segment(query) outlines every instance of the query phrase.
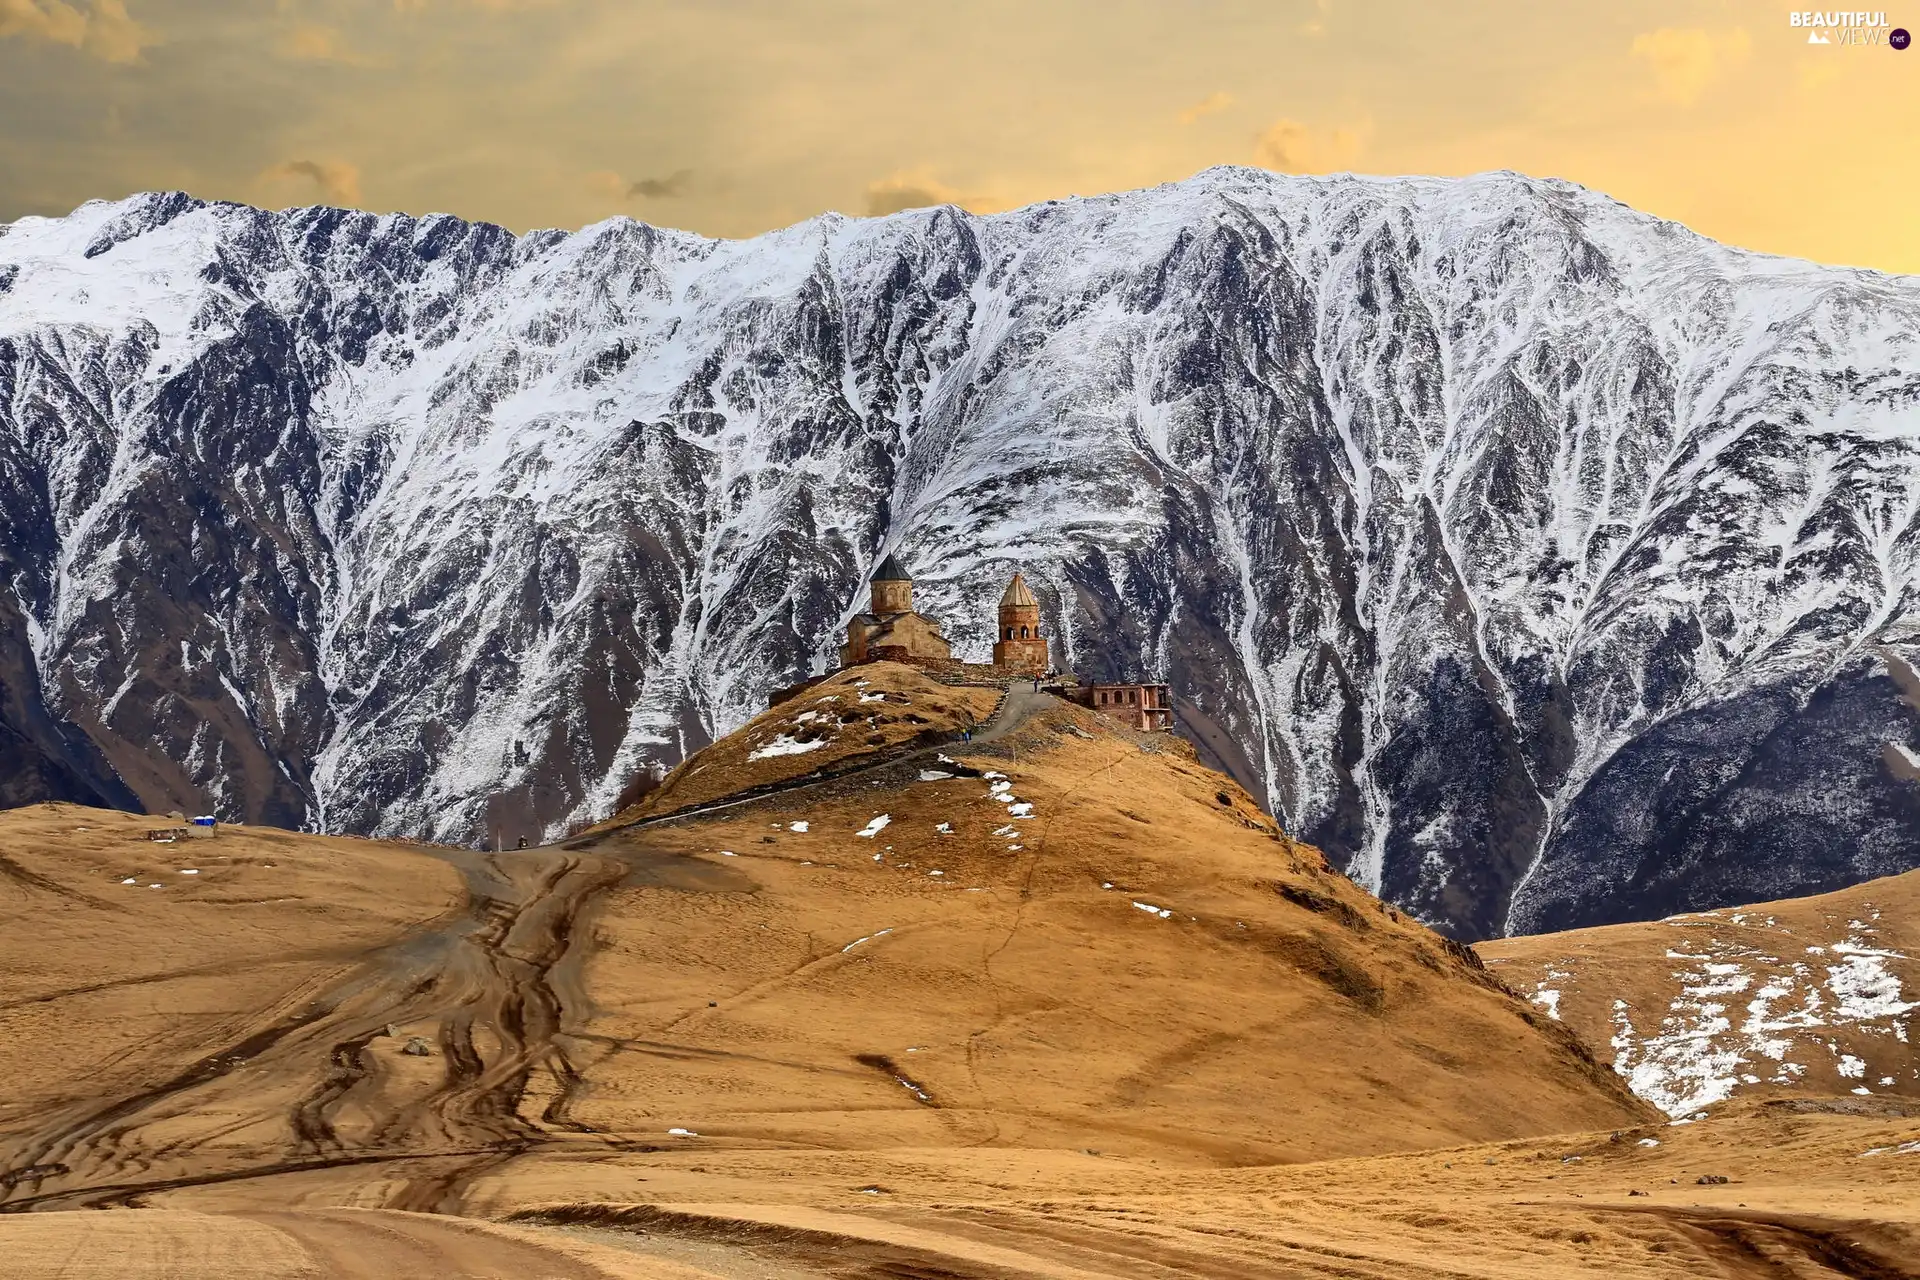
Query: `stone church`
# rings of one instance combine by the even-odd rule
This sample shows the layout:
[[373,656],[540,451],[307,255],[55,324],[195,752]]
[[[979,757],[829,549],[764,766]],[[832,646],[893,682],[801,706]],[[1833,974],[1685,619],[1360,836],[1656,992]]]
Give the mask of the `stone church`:
[[841,648],[842,667],[875,660],[910,661],[916,660],[951,661],[950,645],[935,620],[913,611],[911,579],[894,555],[889,555],[872,577],[870,611],[854,616],[847,625],[847,641]]
[[[937,622],[913,610],[912,580],[894,555],[889,555],[872,577],[870,609],[851,618],[840,654],[842,667],[878,660],[945,664],[952,661],[950,645]],[[1041,630],[1038,601],[1018,572],[1000,598],[993,665],[1040,676],[1051,669],[1050,647]]]

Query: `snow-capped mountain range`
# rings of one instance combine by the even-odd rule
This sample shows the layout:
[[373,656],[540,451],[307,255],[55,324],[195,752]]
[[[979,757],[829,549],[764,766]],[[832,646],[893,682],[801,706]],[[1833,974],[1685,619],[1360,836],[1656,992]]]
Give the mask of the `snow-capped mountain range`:
[[1040,596],[1061,663],[1088,677],[1170,679],[1188,733],[1368,887],[1465,937],[1554,928],[1783,896],[1920,865],[1920,621],[1914,603],[1920,503],[1920,281],[1737,252],[1571,184],[1498,173],[1463,180],[1314,178],[1217,168],[1175,185],[978,217],[947,207],[866,220],[830,215],[747,241],[717,241],[616,218],[572,234],[322,208],[270,212],[155,193],[0,229],[0,799],[69,796],[325,829],[469,841],[545,833],[605,812],[638,769],[675,760],[763,708],[766,693],[828,663],[870,568],[897,550],[964,657],[987,657],[997,593],[1017,565]]

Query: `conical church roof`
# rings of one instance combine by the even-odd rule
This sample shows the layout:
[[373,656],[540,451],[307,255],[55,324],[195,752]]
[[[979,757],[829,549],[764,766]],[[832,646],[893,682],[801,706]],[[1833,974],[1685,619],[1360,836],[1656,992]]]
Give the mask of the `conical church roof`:
[[1026,584],[1023,575],[1017,572],[1001,597],[1000,603],[1002,607],[1013,606],[1038,607],[1038,601]]
[[876,582],[889,581],[912,581],[910,575],[901,565],[896,555],[890,553],[869,580]]

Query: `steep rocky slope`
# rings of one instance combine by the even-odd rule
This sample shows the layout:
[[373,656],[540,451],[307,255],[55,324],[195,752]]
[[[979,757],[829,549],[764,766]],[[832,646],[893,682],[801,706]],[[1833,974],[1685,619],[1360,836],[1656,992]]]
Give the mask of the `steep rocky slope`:
[[1825,889],[1920,864],[1912,747],[1920,284],[1731,251],[1569,184],[1498,174],[1463,180],[1302,178],[1223,168],[1171,186],[975,218],[947,208],[861,221],[831,215],[747,242],[717,242],[615,219],[571,235],[318,208],[271,213],[162,193],[11,224],[0,237],[0,735],[11,791],[188,805],[290,826],[474,840],[507,823],[548,830],[603,815],[639,769],[676,760],[759,711],[764,693],[824,664],[871,564],[898,549],[964,654],[985,657],[994,595],[1017,563],[1040,595],[1063,662],[1087,675],[1167,677],[1190,732],[1295,830],[1394,902],[1466,936],[1557,928]]

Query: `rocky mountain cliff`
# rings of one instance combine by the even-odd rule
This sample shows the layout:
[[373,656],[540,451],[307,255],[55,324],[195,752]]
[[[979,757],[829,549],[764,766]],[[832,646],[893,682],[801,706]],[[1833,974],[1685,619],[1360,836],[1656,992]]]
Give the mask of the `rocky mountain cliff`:
[[321,208],[272,212],[154,193],[0,230],[0,799],[66,795],[337,831],[508,840],[605,813],[626,781],[745,722],[767,692],[827,663],[871,565],[898,550],[964,657],[987,656],[996,594],[1017,564],[1040,595],[1060,660],[1085,676],[1169,678],[1193,737],[1367,887],[1464,937],[1565,927],[1812,891],[1920,865],[1915,512],[1920,506],[1920,281],[1735,252],[1573,185],[1498,173],[1465,180],[1308,178],[1220,168],[1175,185],[976,218],[948,207],[867,220],[828,216],[749,241],[716,241],[617,219],[571,234]]

